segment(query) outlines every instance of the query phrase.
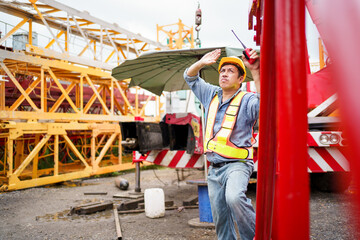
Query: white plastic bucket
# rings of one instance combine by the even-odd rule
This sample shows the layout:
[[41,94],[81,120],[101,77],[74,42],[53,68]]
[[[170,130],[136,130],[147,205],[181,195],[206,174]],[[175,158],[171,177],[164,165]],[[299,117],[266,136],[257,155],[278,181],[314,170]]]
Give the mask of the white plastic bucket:
[[145,189],[144,196],[145,211],[145,215],[150,218],[157,218],[164,217],[165,215],[165,200],[163,189],[159,188],[152,188],[148,189]]

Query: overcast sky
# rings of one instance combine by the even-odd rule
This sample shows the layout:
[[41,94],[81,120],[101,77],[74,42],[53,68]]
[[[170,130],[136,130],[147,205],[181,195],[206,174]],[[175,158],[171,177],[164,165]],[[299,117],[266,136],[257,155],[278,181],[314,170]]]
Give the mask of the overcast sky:
[[[234,30],[247,47],[260,49],[253,40],[255,33],[253,30],[248,30],[248,13],[252,0],[159,0],[56,0],[61,3],[81,11],[86,11],[95,17],[111,23],[116,23],[121,27],[155,41],[157,40],[156,24],[161,26],[176,23],[181,19],[184,24],[190,27],[195,26],[195,13],[199,2],[202,13],[202,23],[200,33],[200,38],[202,43],[202,47],[218,47],[223,46],[242,47],[230,30]],[[311,61],[318,61],[318,34],[311,20],[307,18],[307,34],[308,48]],[[15,25],[19,22],[19,18],[15,20],[7,15],[0,13],[0,27],[3,32],[5,27],[4,23]],[[163,34],[160,40],[166,45],[166,38]],[[196,39],[196,31],[194,31],[194,36]]]
[[[200,32],[200,38],[202,43],[202,47],[210,47],[225,46],[242,47],[231,32],[232,28],[247,47],[258,48],[253,40],[255,32],[252,30],[248,30],[248,13],[252,0],[163,0],[96,0],[58,0],[58,2],[68,5],[78,10],[85,10],[95,17],[100,18],[111,23],[117,23],[119,26],[135,33],[139,33],[143,36],[156,41],[156,24],[165,25],[177,23],[180,18],[185,25],[190,27],[195,25],[195,12],[199,2],[202,12],[202,24]],[[311,24],[307,24],[307,35],[310,58],[314,60],[318,59],[317,33]]]

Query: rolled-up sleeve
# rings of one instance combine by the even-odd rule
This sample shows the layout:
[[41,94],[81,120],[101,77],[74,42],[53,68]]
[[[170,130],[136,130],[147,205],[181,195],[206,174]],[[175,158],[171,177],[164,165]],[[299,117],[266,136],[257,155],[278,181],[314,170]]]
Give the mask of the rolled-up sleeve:
[[206,82],[201,78],[200,78],[199,74],[195,76],[189,76],[187,75],[188,67],[184,72],[184,78],[187,83],[189,87],[193,92],[194,94],[199,100],[203,105],[207,106],[213,97],[215,92],[218,91],[219,87],[213,85]]
[[260,94],[256,93],[255,94],[251,94],[253,95],[249,98],[247,109],[247,113],[251,120],[257,120],[259,116]]

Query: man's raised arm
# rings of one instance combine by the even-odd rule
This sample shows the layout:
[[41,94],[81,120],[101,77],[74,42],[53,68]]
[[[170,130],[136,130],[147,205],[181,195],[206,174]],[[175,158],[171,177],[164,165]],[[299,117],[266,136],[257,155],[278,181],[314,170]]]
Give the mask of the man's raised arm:
[[199,60],[190,66],[187,72],[187,75],[190,77],[196,76],[203,67],[205,66],[214,64],[220,56],[221,54],[221,49],[216,49],[206,54]]

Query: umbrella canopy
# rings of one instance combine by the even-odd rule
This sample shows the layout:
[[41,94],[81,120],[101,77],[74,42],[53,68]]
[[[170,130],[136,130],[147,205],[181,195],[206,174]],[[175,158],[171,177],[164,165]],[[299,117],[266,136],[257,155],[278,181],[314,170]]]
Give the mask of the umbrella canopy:
[[[112,76],[117,79],[120,80],[131,78],[130,87],[135,86],[139,86],[159,96],[164,91],[172,91],[189,89],[183,77],[184,70],[198,60],[205,54],[217,48],[202,48],[200,49],[190,49],[172,50],[164,51],[146,52],[137,58],[131,60],[127,60],[112,70]],[[201,71],[201,77],[211,84],[218,85],[218,67],[221,57],[228,56],[241,56],[243,49],[226,47],[219,47],[222,50],[221,55],[216,64],[204,67]],[[252,77],[250,71],[247,71],[247,76],[245,81],[251,81]]]

